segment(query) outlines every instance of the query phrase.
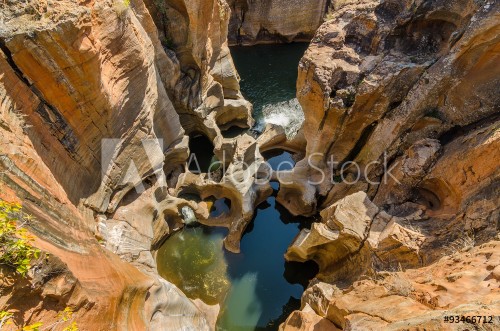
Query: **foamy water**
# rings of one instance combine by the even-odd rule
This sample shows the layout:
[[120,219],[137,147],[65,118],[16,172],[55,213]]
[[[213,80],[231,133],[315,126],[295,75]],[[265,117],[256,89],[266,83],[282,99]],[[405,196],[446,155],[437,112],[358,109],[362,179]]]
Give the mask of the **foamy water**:
[[297,98],[295,98],[287,101],[264,105],[262,109],[262,117],[258,119],[255,129],[261,133],[264,129],[266,124],[274,124],[283,127],[288,138],[290,139],[294,137],[304,122],[304,114]]

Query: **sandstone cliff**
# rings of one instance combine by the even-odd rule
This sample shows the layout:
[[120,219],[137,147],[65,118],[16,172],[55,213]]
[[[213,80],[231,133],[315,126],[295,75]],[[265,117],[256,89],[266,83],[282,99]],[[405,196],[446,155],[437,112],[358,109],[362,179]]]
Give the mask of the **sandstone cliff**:
[[[81,330],[146,330],[213,329],[218,308],[187,298],[179,289],[157,276],[155,251],[171,232],[183,226],[180,208],[190,207],[202,223],[228,227],[225,248],[238,253],[240,237],[252,218],[255,207],[271,193],[269,185],[256,185],[257,179],[267,176],[260,151],[283,148],[306,155],[293,170],[272,178],[281,180],[278,201],[296,215],[320,215],[310,229],[303,229],[285,254],[288,261],[316,260],[321,270],[302,298],[302,309],[293,313],[281,328],[302,330],[443,328],[444,314],[500,315],[498,303],[499,139],[499,96],[500,4],[494,1],[452,0],[267,1],[183,0],[98,0],[24,1],[6,0],[0,7],[0,198],[20,201],[37,220],[29,229],[36,237],[36,245],[44,252],[27,279],[18,279],[9,268],[0,269],[1,308],[17,310],[15,321],[18,325],[39,320],[50,324],[67,305],[73,308]],[[287,141],[284,129],[272,126],[257,140],[243,132],[253,124],[250,104],[241,96],[238,76],[228,49],[228,33],[233,44],[303,40],[315,37],[300,64],[297,96],[305,112],[305,123],[294,141]],[[219,178],[193,173],[186,166],[191,138],[201,134],[213,141],[213,151],[226,167]],[[228,198],[232,205],[228,214],[210,220],[205,198]],[[316,33],[328,6],[334,11]],[[235,138],[227,133],[234,127],[242,129]]]
[[302,41],[310,41],[316,30],[323,21],[328,6],[329,0],[229,0],[228,3],[231,9],[231,17],[229,25],[229,33],[228,38],[230,43],[234,45],[238,44],[249,45],[260,43],[268,43]]
[[[363,190],[379,205],[401,204],[406,201],[420,202],[433,210],[433,215],[446,217],[460,212],[480,193],[488,192],[493,197],[498,170],[494,162],[479,161],[476,156],[467,157],[468,153],[474,153],[480,148],[491,151],[487,160],[497,160],[498,74],[497,58],[498,38],[498,4],[486,2],[479,4],[470,1],[436,2],[411,1],[400,3],[388,1],[366,1],[344,7],[319,29],[299,66],[298,95],[306,116],[303,131],[307,143],[306,156],[289,175],[294,179],[294,185],[283,184],[278,199],[297,214],[312,214],[351,192]],[[468,184],[472,178],[466,175],[460,180],[454,179],[462,169],[466,173],[471,168],[479,167],[484,174],[475,180],[474,187]],[[460,159],[464,164],[452,162],[447,166],[457,167],[446,172],[440,164],[452,159]],[[325,172],[326,180],[320,181],[321,171]],[[358,166],[346,164],[354,161]],[[397,185],[390,175],[398,179]],[[345,182],[357,182],[351,186]]]
[[[260,153],[244,154],[255,141],[249,135],[225,140],[221,132],[232,126],[248,127],[252,124],[251,105],[240,95],[238,77],[228,50],[226,40],[229,9],[225,1],[164,1],[159,8],[157,2],[135,0],[63,1],[32,1],[6,1],[1,4],[0,48],[0,101],[0,199],[20,201],[37,220],[30,229],[37,237],[36,245],[50,257],[39,260],[27,282],[14,282],[8,269],[2,269],[2,309],[17,309],[16,324],[40,320],[48,324],[68,305],[74,309],[81,330],[213,329],[218,309],[189,300],[179,289],[157,276],[154,252],[169,233],[182,224],[180,208],[187,205],[193,208],[202,220],[208,216],[207,206],[177,197],[185,188],[173,180],[183,173],[189,153],[187,135],[202,134],[214,141],[214,152],[219,155],[225,152],[233,173],[242,170],[232,161],[243,157],[248,161],[258,160]],[[234,227],[227,245],[238,251],[240,237],[253,213],[254,204],[261,198],[251,179],[259,167],[257,162],[246,183],[229,183],[226,188],[235,195],[231,218],[219,221],[223,226]],[[168,36],[163,35],[165,28],[158,20],[158,16],[169,19]],[[186,181],[187,189],[197,190],[193,183]]]
[[[348,1],[337,8],[318,30],[300,63],[297,96],[304,110],[305,120],[302,131],[307,142],[305,157],[294,169],[279,176],[281,183],[278,201],[296,214],[311,215],[321,212],[321,221],[301,232],[287,252],[287,259],[295,261],[315,260],[321,268],[316,281],[303,296],[302,311],[294,313],[282,327],[286,330],[311,330],[321,324],[326,329],[406,329],[424,325],[430,329],[446,328],[441,317],[448,312],[463,314],[482,311],[498,314],[498,284],[496,276],[490,273],[496,262],[476,259],[482,250],[494,250],[498,243],[500,159],[499,121],[500,107],[499,90],[500,3],[492,1],[373,1]],[[471,298],[450,284],[436,287],[444,282],[443,277],[452,282],[460,278],[468,288],[487,288],[485,293]],[[379,279],[379,271],[399,271],[390,274],[406,291],[393,298],[387,278]],[[467,263],[473,263],[478,279],[450,275],[468,275]],[[453,266],[448,275],[442,274],[443,265]],[[433,280],[428,282],[418,278],[425,274]],[[353,283],[368,276],[373,280]],[[407,267],[416,270],[403,272]],[[442,258],[451,254],[455,258]]]
[[[280,330],[423,330],[458,330],[457,326],[445,321],[445,316],[474,316],[479,313],[491,316],[498,316],[500,309],[498,286],[499,243],[497,241],[475,247],[467,252],[459,252],[442,259],[437,263],[427,267],[403,272],[381,272],[374,276],[357,281],[350,288],[341,289],[325,282],[314,282],[302,297],[302,310],[293,312],[285,323],[281,326]],[[493,324],[475,324],[485,330],[495,330],[499,326]]]

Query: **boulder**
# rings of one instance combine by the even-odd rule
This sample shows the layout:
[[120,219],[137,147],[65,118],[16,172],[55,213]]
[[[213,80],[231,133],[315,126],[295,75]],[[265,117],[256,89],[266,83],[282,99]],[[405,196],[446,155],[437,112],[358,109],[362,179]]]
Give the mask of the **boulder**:
[[426,237],[420,233],[406,228],[398,224],[393,219],[380,234],[378,241],[375,247],[375,254],[385,263],[389,265],[403,267],[403,268],[418,267],[422,265],[422,259],[420,255],[420,248],[425,240]]
[[428,329],[448,329],[450,325],[444,322],[444,316],[457,315],[472,316],[481,310],[495,316],[500,310],[498,299],[498,279],[494,277],[499,256],[499,241],[495,240],[474,248],[467,252],[459,252],[452,256],[448,256],[426,267],[397,272],[379,272],[374,277],[354,282],[351,286],[341,289],[332,284],[313,282],[303,295],[301,309],[294,314],[315,314],[317,318],[327,319],[340,329],[355,330],[403,330],[421,327]]
[[332,323],[328,320],[319,316],[313,312],[294,311],[280,327],[279,330],[282,331],[315,331],[313,330],[335,331],[340,330]]

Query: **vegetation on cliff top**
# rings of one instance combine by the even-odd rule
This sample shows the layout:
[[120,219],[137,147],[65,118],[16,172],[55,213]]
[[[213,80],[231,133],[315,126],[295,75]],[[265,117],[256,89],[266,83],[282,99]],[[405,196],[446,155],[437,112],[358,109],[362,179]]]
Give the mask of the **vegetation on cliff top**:
[[[79,329],[77,323],[73,319],[73,310],[68,307],[61,312],[57,315],[58,319],[57,321],[49,325],[44,327],[42,322],[36,322],[30,325],[27,325],[20,328],[19,331],[34,331],[53,330],[57,330],[57,327],[66,324],[68,325],[61,330],[64,331],[78,331]],[[13,319],[13,313],[4,311],[0,311],[0,330],[2,330],[4,326],[8,326],[13,324],[12,317]]]
[[[40,254],[40,250],[32,246],[35,237],[31,236],[25,227],[34,219],[32,215],[23,212],[21,204],[0,200],[0,265],[4,265],[15,269],[16,273],[20,274],[22,277],[26,277],[31,267],[31,261],[38,258]],[[54,330],[59,325],[68,324],[62,331],[78,331],[78,326],[73,320],[73,310],[68,307],[58,314],[58,320],[52,324],[43,328],[43,323],[39,322],[23,326],[20,330],[25,331]],[[5,327],[13,324],[12,319],[14,315],[11,311],[0,311],[0,331]]]
[[31,260],[39,257],[40,251],[31,245],[34,240],[34,236],[30,235],[25,227],[33,220],[32,216],[23,212],[21,204],[16,203],[12,203],[0,200],[0,265],[6,265],[15,268],[16,272],[25,277],[31,266]]

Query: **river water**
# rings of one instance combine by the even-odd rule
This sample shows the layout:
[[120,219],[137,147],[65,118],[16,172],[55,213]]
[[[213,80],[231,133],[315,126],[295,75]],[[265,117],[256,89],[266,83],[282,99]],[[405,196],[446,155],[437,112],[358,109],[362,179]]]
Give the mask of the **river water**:
[[[221,304],[221,311],[217,325],[218,330],[236,331],[277,330],[279,326],[294,309],[300,308],[300,298],[309,279],[313,277],[317,271],[317,267],[314,263],[302,264],[285,262],[284,253],[302,227],[310,227],[310,220],[290,215],[283,207],[276,203],[275,197],[278,187],[278,183],[272,183],[275,193],[258,207],[253,220],[242,237],[240,254],[234,254],[224,250],[222,241],[227,232],[224,228],[211,228],[199,225],[186,227],[169,238],[159,251],[157,260],[159,273],[166,279],[177,285],[189,298],[199,298],[209,304]],[[237,68],[242,79],[241,84],[242,93],[254,104],[254,114],[258,124],[256,129],[262,128],[265,122],[279,121],[293,131],[290,127],[300,125],[301,113],[294,100],[298,61],[307,47],[301,44],[255,46],[247,48],[237,47],[231,50]],[[291,168],[294,163],[290,154],[285,151],[266,156],[271,166],[276,169],[280,163],[284,162],[280,169]],[[212,212],[213,217],[227,211],[228,206],[221,200],[215,202]]]
[[308,46],[304,42],[295,44],[261,45],[249,47],[231,47],[231,53],[241,79],[241,90],[245,97],[252,102],[254,109],[253,115],[256,121],[255,130],[261,132],[266,122],[284,126],[288,133],[294,133],[300,126],[304,117],[296,96],[296,85],[298,64]]

